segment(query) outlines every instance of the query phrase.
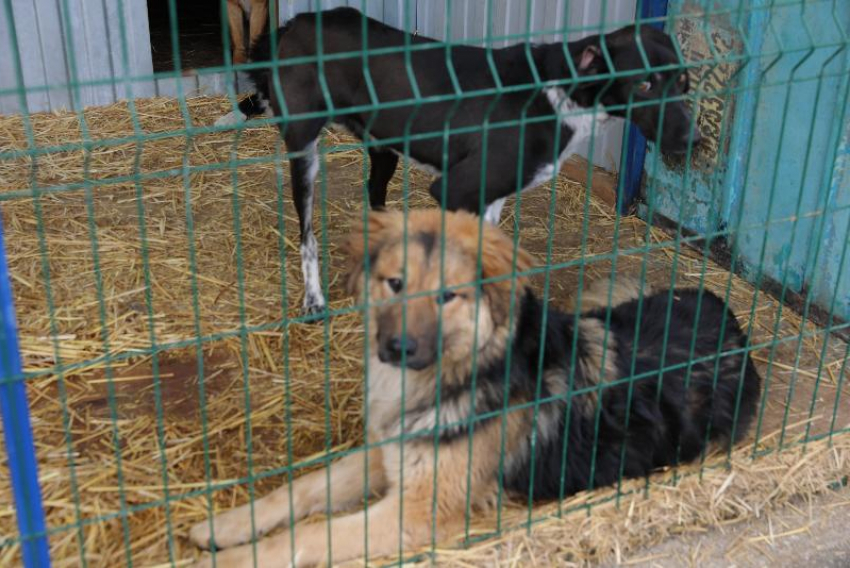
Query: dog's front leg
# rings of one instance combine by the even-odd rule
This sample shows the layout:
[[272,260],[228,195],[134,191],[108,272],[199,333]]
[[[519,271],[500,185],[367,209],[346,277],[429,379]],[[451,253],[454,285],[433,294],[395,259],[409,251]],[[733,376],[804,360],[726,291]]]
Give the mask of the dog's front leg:
[[[202,548],[229,548],[258,538],[281,524],[292,524],[314,513],[326,510],[330,500],[331,512],[340,511],[362,501],[366,484],[366,451],[356,451],[331,464],[329,480],[327,468],[322,469],[296,479],[290,488],[287,484],[253,503],[253,523],[250,503],[213,517],[212,526],[209,520],[198,523],[191,530],[189,536],[193,543]],[[368,451],[368,489],[372,495],[383,492],[386,484],[380,447]]]
[[[394,489],[380,501],[368,507],[368,511],[362,511],[314,523],[307,522],[296,525],[292,530],[257,542],[256,546],[246,545],[216,553],[216,566],[228,568],[266,568],[286,566],[312,566],[322,563],[333,564],[367,556],[378,557],[395,555],[400,551],[408,551],[429,543],[431,524],[431,509],[429,500],[404,499],[403,520],[399,518],[400,494]],[[212,557],[208,556],[197,564],[198,568],[212,567]]]
[[253,0],[251,4],[251,11],[249,19],[249,50],[253,45],[265,30],[269,17],[269,4],[268,0]]
[[228,21],[232,43],[233,55],[232,63],[237,64],[245,63],[247,60],[246,46],[244,36],[244,31],[243,12],[241,7],[238,2],[228,1],[227,5]]

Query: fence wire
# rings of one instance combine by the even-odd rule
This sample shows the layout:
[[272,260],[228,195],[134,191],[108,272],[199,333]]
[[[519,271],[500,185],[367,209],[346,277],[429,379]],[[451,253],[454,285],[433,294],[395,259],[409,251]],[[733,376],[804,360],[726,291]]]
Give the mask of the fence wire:
[[[839,0],[763,2],[635,2],[638,25],[662,28],[672,35],[679,62],[654,68],[642,42],[637,42],[641,68],[548,82],[535,71],[532,84],[505,84],[492,53],[509,44],[543,42],[562,43],[634,23],[629,2],[351,1],[347,4],[409,32],[402,47],[370,47],[366,19],[361,19],[362,50],[298,56],[234,64],[226,0],[218,4],[217,50],[209,51],[210,64],[187,70],[187,7],[166,1],[171,71],[140,70],[136,60],[154,35],[133,2],[102,3],[103,25],[74,0],[34,8],[3,0],[0,96],[0,205],[2,212],[0,387],[8,480],[0,480],[0,565],[179,565],[199,554],[185,536],[191,526],[236,505],[249,504],[252,535],[260,532],[256,502],[284,481],[289,483],[289,517],[296,518],[292,481],[323,466],[328,497],[318,513],[333,515],[332,463],[348,455],[365,455],[361,501],[371,510],[370,450],[429,436],[433,441],[433,494],[437,495],[444,432],[463,427],[470,464],[476,425],[492,419],[500,423],[498,490],[486,529],[476,518],[471,467],[464,472],[463,545],[613,503],[731,464],[743,446],[751,461],[810,444],[845,440],[850,427],[847,385],[850,328],[849,249],[850,214],[848,91],[850,87],[849,7]],[[584,108],[541,117],[526,116],[532,95],[517,120],[493,113],[501,98],[559,86],[569,95],[586,81],[608,81],[601,97],[619,80],[684,67],[694,88],[685,97],[708,141],[672,158],[660,153],[663,123],[648,143],[632,125],[620,141],[594,129],[577,167],[537,188],[523,193],[524,150],[516,158],[517,183],[501,224],[513,246],[511,274],[493,279],[483,275],[483,230],[478,231],[475,282],[447,286],[447,241],[440,239],[437,289],[402,296],[403,344],[417,298],[475,286],[473,354],[484,309],[481,286],[510,281],[509,330],[520,316],[523,277],[530,279],[544,306],[563,306],[573,298],[572,326],[579,328],[583,294],[592,280],[626,274],[668,296],[659,367],[641,373],[636,348],[627,359],[627,377],[603,377],[592,387],[575,384],[579,335],[572,336],[566,393],[545,397],[546,309],[537,350],[534,400],[517,404],[504,395],[498,409],[480,414],[475,404],[485,370],[473,358],[467,418],[381,440],[371,440],[368,398],[374,388],[370,341],[376,322],[365,315],[376,305],[345,296],[341,242],[360,229],[369,251],[369,151],[390,144],[400,149],[401,170],[392,182],[389,207],[405,214],[435,203],[425,190],[432,178],[411,168],[411,144],[429,141],[441,144],[442,199],[451,191],[448,173],[453,140],[474,133],[483,147],[478,196],[483,209],[492,134],[512,128],[523,142],[530,126],[553,125],[553,164],[559,164],[560,120],[599,112]],[[723,355],[752,360],[763,378],[753,432],[721,456],[708,454],[711,424],[696,467],[658,479],[629,480],[624,442],[613,491],[594,486],[603,405],[594,405],[589,494],[572,499],[564,480],[572,450],[565,435],[556,508],[543,509],[535,498],[535,461],[526,493],[518,498],[505,491],[509,415],[531,410],[530,454],[535,456],[542,405],[563,401],[567,425],[582,396],[601,401],[611,389],[627,387],[625,430],[636,389],[654,379],[660,399],[665,377],[684,370],[687,390],[694,365],[712,364],[716,387]],[[319,137],[315,211],[319,234],[320,287],[329,305],[318,314],[298,311],[304,289],[288,161],[302,156],[280,139],[291,125],[354,115],[369,115],[361,140],[331,128]],[[721,296],[748,335],[745,344],[730,348],[724,320],[715,354],[698,356],[699,326],[690,331],[687,362],[666,362],[667,345],[683,332],[671,324],[677,288],[700,289],[695,319],[699,320],[705,290]],[[239,107],[243,73],[271,68],[271,94],[282,103],[277,115],[221,126],[214,120]],[[316,64],[325,110],[292,113],[287,107],[278,71]],[[371,103],[337,107],[324,71],[343,61],[361,61]],[[412,98],[379,101],[372,64],[401,53]],[[485,47],[492,87],[462,90],[454,56],[460,44]],[[414,53],[443,52],[454,92],[424,95],[414,72]],[[94,68],[84,31],[102,27],[109,36],[109,73]],[[452,386],[443,382],[444,304],[437,304],[436,414]],[[374,139],[380,112],[404,108],[409,112],[401,137]],[[271,23],[345,2],[271,2]],[[479,98],[491,104],[481,123],[455,126],[460,104]],[[413,127],[423,107],[449,104],[444,120],[425,132]],[[630,97],[605,108],[626,120],[657,102]],[[437,558],[439,506],[435,498],[430,506],[430,544],[413,558]],[[67,91],[68,109],[35,113],[32,104]],[[600,368],[607,368],[613,308],[605,309]],[[55,59],[52,49],[62,52],[64,81],[40,80]],[[119,102],[89,107],[90,94],[106,90]],[[507,347],[501,389],[510,393],[512,350]],[[534,253],[540,264],[521,271],[520,245]],[[405,400],[412,380],[402,355],[400,397]],[[412,558],[400,536],[393,562]],[[375,527],[364,512],[366,555]],[[404,224],[402,266],[409,267],[408,232]],[[328,522],[326,562],[334,562],[334,544]],[[615,57],[603,41],[600,55],[612,69]],[[33,52],[26,33],[35,28],[41,48]],[[45,33],[51,16],[61,25],[58,36]],[[323,13],[317,12],[315,33],[322,46]],[[220,86],[219,93],[197,96],[203,84]],[[289,534],[290,561],[295,562],[296,530]],[[403,534],[405,499],[401,494],[398,534]],[[414,42],[415,35],[436,35],[434,43]],[[270,26],[271,46],[281,40],[276,25]],[[640,323],[645,303],[642,295],[634,307]],[[402,453],[396,477],[408,476]],[[375,267],[366,253],[365,279]],[[665,91],[659,106],[676,103]],[[149,99],[152,90],[174,95]]]

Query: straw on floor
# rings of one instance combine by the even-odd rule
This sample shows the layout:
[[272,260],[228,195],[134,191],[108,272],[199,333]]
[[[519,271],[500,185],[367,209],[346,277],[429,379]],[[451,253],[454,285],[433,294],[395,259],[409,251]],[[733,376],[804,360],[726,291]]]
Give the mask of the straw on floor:
[[[203,494],[206,468],[216,484],[319,457],[325,452],[355,446],[362,440],[362,324],[353,310],[333,317],[326,326],[280,322],[298,312],[301,290],[296,221],[288,192],[287,167],[276,128],[255,124],[243,131],[185,135],[185,126],[209,126],[229,105],[224,97],[187,100],[185,115],[173,100],[155,99],[86,110],[84,129],[76,113],[32,115],[33,145],[54,150],[0,161],[2,211],[31,405],[54,564],[112,566],[131,560],[138,567],[187,562],[198,553],[185,539],[186,529],[209,513]],[[580,282],[610,273],[614,257],[618,274],[641,274],[657,288],[700,284],[728,297],[742,324],[752,328],[755,362],[769,381],[760,440],[737,449],[731,472],[713,467],[667,486],[670,473],[660,473],[650,491],[624,497],[616,510],[609,488],[536,508],[533,546],[521,530],[459,549],[439,549],[437,559],[460,565],[526,561],[544,564],[556,557],[579,563],[629,551],[678,531],[740,519],[799,494],[821,491],[848,469],[848,435],[751,460],[752,453],[850,425],[847,380],[840,377],[847,346],[694,251],[635,217],[616,217],[608,204],[587,195],[587,187],[561,176],[555,185],[554,232],[549,231],[550,192],[543,187],[523,195],[520,213],[521,242],[544,261],[551,236],[551,263],[576,263],[551,272],[551,302],[564,306]],[[319,202],[325,238],[330,308],[343,311],[353,304],[341,288],[343,262],[335,247],[350,225],[362,218],[363,152],[342,134],[326,133]],[[389,206],[400,209],[405,176],[410,181],[409,207],[429,206],[428,177],[412,169],[393,178]],[[27,126],[20,117],[0,117],[1,150],[29,149]],[[0,477],[0,538],[14,537],[15,525],[7,476]],[[250,489],[239,483],[212,494],[218,510],[248,501]],[[589,500],[596,503],[587,517],[582,509],[561,519],[550,518],[553,511]],[[506,528],[527,519],[528,510],[513,504],[501,515]],[[20,549],[15,544],[0,551],[0,565],[15,564]],[[257,497],[283,480],[276,476],[256,481]],[[494,524],[486,513],[471,525],[477,533]],[[511,231],[516,212],[510,200],[503,226]],[[840,388],[845,392],[835,422],[832,410]],[[562,523],[572,526],[566,539]]]

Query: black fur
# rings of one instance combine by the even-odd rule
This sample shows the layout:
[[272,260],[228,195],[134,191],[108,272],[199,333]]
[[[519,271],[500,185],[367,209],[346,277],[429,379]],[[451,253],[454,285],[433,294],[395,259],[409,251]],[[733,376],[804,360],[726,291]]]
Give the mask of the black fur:
[[[607,358],[612,358],[616,376],[603,376],[600,392],[593,389],[597,384],[583,372],[580,362],[589,358],[590,343],[599,339],[578,333],[575,371],[570,381],[575,316],[549,309],[544,338],[543,373],[555,371],[566,395],[557,396],[542,380],[540,390],[539,407],[536,448],[532,459],[529,453],[504,475],[505,488],[543,500],[615,483],[622,472],[625,477],[641,477],[658,468],[695,460],[706,448],[706,442],[732,443],[745,435],[756,411],[761,379],[749,358],[742,352],[727,354],[746,345],[746,336],[723,301],[709,291],[678,290],[674,293],[669,325],[666,321],[669,295],[666,291],[644,298],[640,322],[636,321],[637,300],[611,308]],[[512,348],[509,387],[511,406],[534,401],[538,386],[538,367],[544,305],[528,290],[519,306],[518,323]],[[478,423],[499,418],[489,414],[502,409],[505,400],[499,393],[506,376],[504,360],[480,371],[476,386],[486,394],[476,397],[475,415],[484,416]],[[468,425],[449,425],[441,432],[444,443],[467,434]],[[605,325],[606,309],[582,315],[583,319]],[[462,387],[443,392],[443,405],[460,396]],[[725,325],[723,345],[719,344],[721,331]],[[692,335],[697,335],[691,358]],[[693,360],[693,365],[670,369]],[[666,350],[661,348],[668,328]],[[644,377],[622,382],[633,375]],[[630,369],[636,352],[634,374]]]
[[[668,97],[666,104],[644,104],[634,107],[630,116],[652,142],[659,138],[664,152],[681,152],[701,140],[687,105],[677,98],[689,89],[672,42],[668,35],[647,26],[641,28],[640,40],[651,65],[673,67],[665,71],[594,80],[594,76],[610,71],[597,34],[569,44],[567,55],[562,44],[518,45],[489,51],[474,46],[452,46],[449,57],[460,89],[465,93],[495,88],[497,84],[487,59],[490,53],[501,84],[511,90],[498,94],[459,98],[442,49],[413,50],[409,61],[421,101],[417,103],[404,52],[368,56],[368,78],[360,55],[325,61],[321,70],[316,62],[276,67],[276,78],[268,68],[251,72],[257,92],[241,102],[239,109],[246,117],[264,113],[269,103],[274,115],[291,117],[279,126],[289,152],[305,152],[330,120],[345,127],[357,136],[385,142],[370,147],[369,199],[371,208],[383,208],[388,186],[402,153],[409,151],[410,158],[445,174],[431,184],[430,193],[446,209],[483,213],[482,208],[540,181],[540,174],[567,157],[576,123],[557,122],[550,96],[563,97],[562,103],[579,108],[601,107],[598,111],[625,117],[623,106],[631,101],[645,103]],[[356,53],[363,48],[361,13],[350,7],[322,12],[323,54]],[[278,30],[277,60],[317,56],[317,14],[299,14]],[[616,71],[645,69],[634,26],[604,36],[605,45]],[[294,199],[300,222],[302,245],[313,237],[309,208],[313,198],[312,179],[298,163],[309,158],[294,157],[291,168]],[[406,40],[415,46],[435,42],[423,36],[413,36],[367,17],[368,49],[404,47]],[[452,134],[446,148],[443,135],[411,140],[407,148],[401,140],[417,134],[440,133],[445,129],[475,128],[470,132]],[[258,39],[250,56],[253,61],[270,61],[269,37]],[[535,86],[535,69],[542,82],[557,82],[560,93]],[[497,124],[528,118],[521,137],[519,125],[499,126]],[[487,134],[486,152],[480,128],[488,120],[493,126]],[[304,305],[307,313],[323,309],[322,305]],[[421,100],[439,96],[452,98],[435,103]],[[637,89],[651,81],[652,90]],[[353,113],[351,107],[372,107]],[[399,104],[375,109],[374,104]],[[376,100],[370,95],[370,80]]]
[[[269,107],[271,96],[269,89],[270,85],[268,79],[270,70],[253,68],[246,71],[255,91],[239,103],[238,110],[247,118],[255,117],[263,115]],[[252,62],[271,61],[271,35],[266,31],[258,37],[249,49],[249,57]],[[278,38],[286,28],[286,24],[277,30]]]

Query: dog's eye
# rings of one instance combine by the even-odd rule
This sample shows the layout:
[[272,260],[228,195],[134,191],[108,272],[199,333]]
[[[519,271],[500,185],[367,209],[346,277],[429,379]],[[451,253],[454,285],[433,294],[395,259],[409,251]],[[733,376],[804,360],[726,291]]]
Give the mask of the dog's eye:
[[644,81],[640,83],[637,86],[638,91],[644,93],[648,92],[652,89],[652,85],[651,81]]
[[387,278],[386,283],[392,292],[398,294],[402,289],[403,285],[403,281],[398,278]]
[[455,299],[459,295],[452,291],[447,290],[437,296],[437,303],[441,304],[445,304]]

